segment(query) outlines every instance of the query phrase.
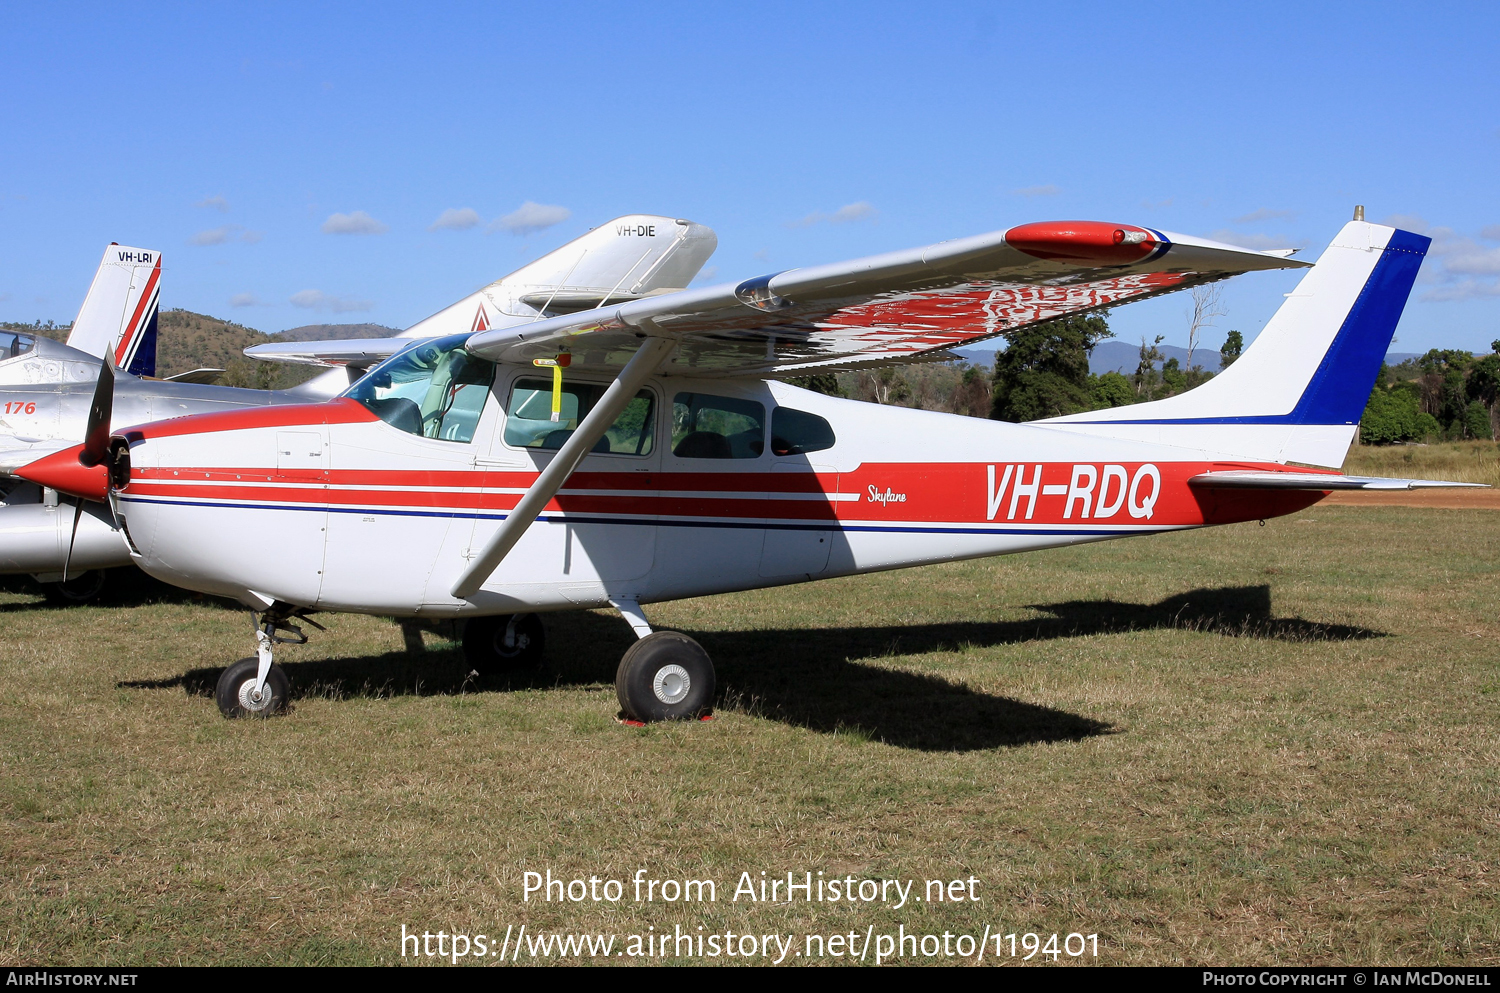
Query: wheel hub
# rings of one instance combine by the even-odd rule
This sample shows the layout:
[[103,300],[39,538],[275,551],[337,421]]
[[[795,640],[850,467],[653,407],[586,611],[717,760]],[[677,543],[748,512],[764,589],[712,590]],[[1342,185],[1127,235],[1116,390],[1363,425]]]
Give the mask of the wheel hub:
[[239,703],[244,710],[251,712],[258,712],[264,710],[270,705],[273,695],[268,684],[258,694],[255,689],[256,679],[248,679],[240,685],[237,695]]
[[652,688],[657,699],[666,704],[676,704],[687,696],[691,688],[691,679],[686,669],[676,664],[669,664],[658,670],[653,677]]

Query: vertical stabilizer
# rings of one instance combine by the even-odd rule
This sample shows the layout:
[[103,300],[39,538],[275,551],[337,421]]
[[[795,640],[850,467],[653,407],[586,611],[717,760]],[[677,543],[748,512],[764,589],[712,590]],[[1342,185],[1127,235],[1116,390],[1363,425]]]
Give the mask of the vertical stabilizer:
[[1087,434],[1150,441],[1241,458],[1339,467],[1343,462],[1431,239],[1413,233],[1357,220],[1347,224],[1238,361],[1206,383],[1186,393],[1157,401],[1071,415],[1033,423]]
[[67,341],[69,346],[101,358],[109,354],[116,367],[137,375],[155,376],[161,257],[159,252],[111,244],[106,250]]

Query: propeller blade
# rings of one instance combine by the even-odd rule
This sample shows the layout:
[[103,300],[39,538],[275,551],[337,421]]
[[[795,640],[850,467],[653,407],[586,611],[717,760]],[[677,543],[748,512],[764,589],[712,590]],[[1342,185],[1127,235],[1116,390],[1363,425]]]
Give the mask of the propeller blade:
[[113,365],[107,353],[103,360],[86,427],[83,450],[79,456],[80,464],[90,467],[103,463],[108,455],[112,409],[114,378]]
[[84,499],[78,498],[75,503],[75,510],[69,544],[64,565],[62,582],[66,583],[69,577],[69,567],[79,525],[84,509]]

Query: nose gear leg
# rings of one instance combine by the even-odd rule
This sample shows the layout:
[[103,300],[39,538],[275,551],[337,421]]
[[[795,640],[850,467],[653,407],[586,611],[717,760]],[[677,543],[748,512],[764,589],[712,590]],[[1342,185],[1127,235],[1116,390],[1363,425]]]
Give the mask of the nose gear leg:
[[278,601],[263,613],[250,612],[255,629],[258,665],[256,682],[251,692],[252,699],[260,700],[265,690],[265,685],[274,662],[274,644],[306,644],[309,636],[299,627],[290,621],[295,620],[303,622],[321,631],[327,630],[308,616],[313,611],[309,608],[297,607]]

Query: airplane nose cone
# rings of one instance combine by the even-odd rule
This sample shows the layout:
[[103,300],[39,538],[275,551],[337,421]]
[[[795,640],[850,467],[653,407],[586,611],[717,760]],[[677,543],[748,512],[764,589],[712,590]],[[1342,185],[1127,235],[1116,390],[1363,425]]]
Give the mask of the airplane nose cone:
[[106,502],[109,488],[109,474],[104,464],[86,466],[79,459],[85,447],[80,444],[44,457],[14,470],[14,475],[42,486],[51,488],[68,495],[98,502]]

